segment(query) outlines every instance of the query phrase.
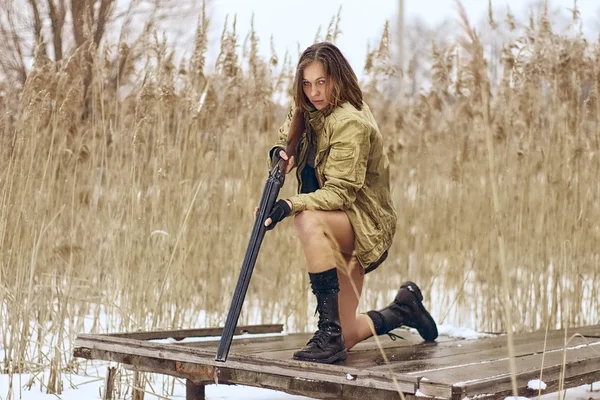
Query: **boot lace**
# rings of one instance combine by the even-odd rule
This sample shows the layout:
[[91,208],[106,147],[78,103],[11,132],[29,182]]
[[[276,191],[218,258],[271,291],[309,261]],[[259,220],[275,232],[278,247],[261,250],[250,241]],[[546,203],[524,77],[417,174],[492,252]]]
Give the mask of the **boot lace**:
[[308,344],[313,343],[317,344],[316,345],[322,349],[324,349],[326,344],[329,340],[330,336],[329,332],[320,328],[315,332],[315,333],[311,339],[309,340]]
[[406,339],[401,336],[397,335],[391,332],[388,332],[387,334],[393,342],[394,341],[398,339],[404,340]]
[[[310,339],[307,344],[314,343],[323,350],[330,338],[330,333],[323,328],[324,318],[320,313],[319,318],[317,325],[318,328],[311,339]],[[318,305],[314,314],[316,316],[318,312]]]

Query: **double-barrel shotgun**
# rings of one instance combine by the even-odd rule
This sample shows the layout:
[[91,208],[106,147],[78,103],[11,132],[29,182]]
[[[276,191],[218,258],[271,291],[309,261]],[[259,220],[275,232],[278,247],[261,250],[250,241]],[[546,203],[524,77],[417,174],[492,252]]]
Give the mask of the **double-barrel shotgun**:
[[[216,361],[226,362],[242,307],[249,285],[260,247],[267,229],[264,224],[275,202],[284,183],[287,161],[280,159],[279,163],[272,166],[265,184],[243,263],[223,330],[217,352]],[[303,112],[296,108],[292,117],[285,150],[288,157],[295,155],[300,139],[305,128]]]

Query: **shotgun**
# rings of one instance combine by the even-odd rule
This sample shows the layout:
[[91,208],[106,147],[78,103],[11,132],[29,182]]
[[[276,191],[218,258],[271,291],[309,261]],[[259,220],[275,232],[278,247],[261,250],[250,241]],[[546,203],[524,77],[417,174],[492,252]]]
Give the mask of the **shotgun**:
[[[285,180],[285,171],[287,167],[287,161],[280,159],[279,163],[273,166],[270,171],[264,187],[257,214],[254,223],[250,238],[237,283],[217,351],[216,361],[226,362],[233,337],[259,251],[266,231],[264,223],[278,197],[281,188]],[[305,129],[303,112],[297,108],[292,118],[288,134],[285,152],[288,156],[295,155],[301,136]]]

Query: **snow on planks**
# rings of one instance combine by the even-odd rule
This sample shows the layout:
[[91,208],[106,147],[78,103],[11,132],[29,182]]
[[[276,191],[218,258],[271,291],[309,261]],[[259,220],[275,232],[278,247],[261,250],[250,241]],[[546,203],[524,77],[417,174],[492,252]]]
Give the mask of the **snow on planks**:
[[[475,340],[465,340],[441,337],[434,343],[424,343],[417,334],[401,329],[395,332],[406,340],[391,341],[387,336],[378,337],[391,364],[387,365],[373,338],[363,342],[353,348],[344,364],[328,365],[295,361],[291,359],[293,352],[305,344],[311,334],[276,334],[282,330],[281,325],[260,325],[239,328],[239,333],[270,333],[262,336],[243,334],[235,336],[227,363],[214,361],[219,338],[205,338],[221,334],[220,328],[151,332],[142,332],[105,335],[79,335],[75,343],[75,357],[109,360],[119,362],[134,370],[172,375],[188,380],[188,399],[195,400],[201,398],[202,385],[218,383],[237,384],[269,388],[319,399],[399,399],[398,388],[408,397],[435,397],[459,400],[466,397],[503,398],[511,393],[511,381],[506,336],[498,336]],[[519,395],[536,396],[538,391],[526,388],[529,380],[540,379],[547,384],[546,393],[600,380],[600,325],[559,331],[526,333],[514,335]],[[176,338],[178,342],[164,343],[166,338]]]

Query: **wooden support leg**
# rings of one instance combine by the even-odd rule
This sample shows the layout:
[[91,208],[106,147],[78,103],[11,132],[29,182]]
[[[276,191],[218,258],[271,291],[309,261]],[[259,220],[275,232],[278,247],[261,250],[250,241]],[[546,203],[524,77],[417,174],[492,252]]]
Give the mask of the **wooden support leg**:
[[104,393],[103,400],[113,400],[114,388],[114,384],[117,368],[115,367],[108,367],[107,370],[107,374],[105,380],[105,388]]
[[144,393],[145,379],[144,374],[138,371],[135,371],[133,377],[133,383],[132,400],[144,400],[144,399],[145,391]]
[[186,380],[186,400],[204,400],[206,399],[205,394],[205,385],[199,385],[190,380]]

